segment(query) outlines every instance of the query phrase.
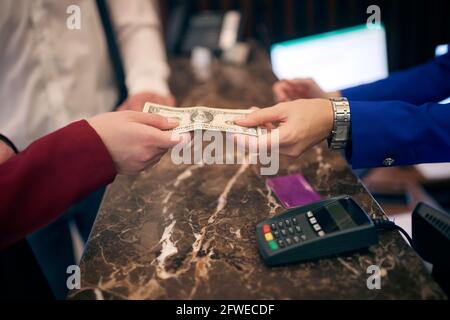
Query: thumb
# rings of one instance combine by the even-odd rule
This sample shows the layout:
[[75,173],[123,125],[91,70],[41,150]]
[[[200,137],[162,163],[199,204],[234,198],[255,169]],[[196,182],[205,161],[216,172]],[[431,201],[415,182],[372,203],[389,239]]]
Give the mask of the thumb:
[[280,116],[273,107],[257,110],[253,112],[242,117],[237,118],[234,120],[235,124],[248,127],[257,126],[262,125],[269,122],[275,122],[280,120]]
[[179,121],[172,119],[174,118],[167,118],[156,114],[152,114],[143,112],[138,112],[130,111],[128,112],[132,115],[132,119],[136,122],[154,127],[163,130],[171,129],[175,128],[179,125]]

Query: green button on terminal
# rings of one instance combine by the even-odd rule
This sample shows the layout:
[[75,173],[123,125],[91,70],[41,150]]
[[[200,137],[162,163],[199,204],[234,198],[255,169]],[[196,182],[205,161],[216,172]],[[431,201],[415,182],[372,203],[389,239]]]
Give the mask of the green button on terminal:
[[269,246],[272,250],[277,250],[279,248],[278,244],[274,241],[273,240],[268,242]]

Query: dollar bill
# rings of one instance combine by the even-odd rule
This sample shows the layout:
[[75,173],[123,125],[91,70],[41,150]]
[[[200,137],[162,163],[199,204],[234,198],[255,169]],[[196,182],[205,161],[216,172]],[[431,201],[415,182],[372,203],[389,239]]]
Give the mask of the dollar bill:
[[173,130],[174,132],[183,133],[199,130],[206,130],[226,132],[238,134],[242,134],[252,136],[259,136],[262,130],[258,127],[244,127],[234,124],[234,119],[251,112],[250,110],[228,109],[212,108],[200,106],[184,108],[177,108],[150,103],[146,103],[143,112],[157,114],[164,117],[176,119],[179,123],[179,126]]

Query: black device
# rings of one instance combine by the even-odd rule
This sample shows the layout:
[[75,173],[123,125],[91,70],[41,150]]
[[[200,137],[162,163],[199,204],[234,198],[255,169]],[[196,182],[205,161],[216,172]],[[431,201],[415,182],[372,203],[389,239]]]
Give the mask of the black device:
[[242,23],[241,14],[237,11],[219,12],[221,11],[210,11],[192,12],[191,2],[187,1],[179,1],[172,13],[168,21],[166,44],[167,42],[167,49],[170,54],[190,54],[193,48],[198,47],[205,47],[218,54],[233,45],[236,41],[240,39],[242,34]]
[[414,210],[412,216],[412,225],[413,247],[422,258],[433,265],[432,275],[446,293],[448,296],[450,293],[450,214],[443,212],[423,203],[419,203]]
[[259,250],[267,266],[272,266],[321,258],[367,248],[378,243],[378,237],[376,229],[372,221],[365,211],[349,196],[332,198],[289,210],[277,216],[259,223],[256,228]]

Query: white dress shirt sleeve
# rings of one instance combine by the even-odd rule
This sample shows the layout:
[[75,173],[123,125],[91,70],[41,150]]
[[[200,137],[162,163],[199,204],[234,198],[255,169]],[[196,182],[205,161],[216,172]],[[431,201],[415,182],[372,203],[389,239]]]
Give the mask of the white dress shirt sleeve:
[[170,96],[170,92],[167,81],[170,73],[170,69],[167,63],[166,53],[163,40],[157,0],[109,0],[108,5],[124,67],[126,85],[130,95],[146,91]]

